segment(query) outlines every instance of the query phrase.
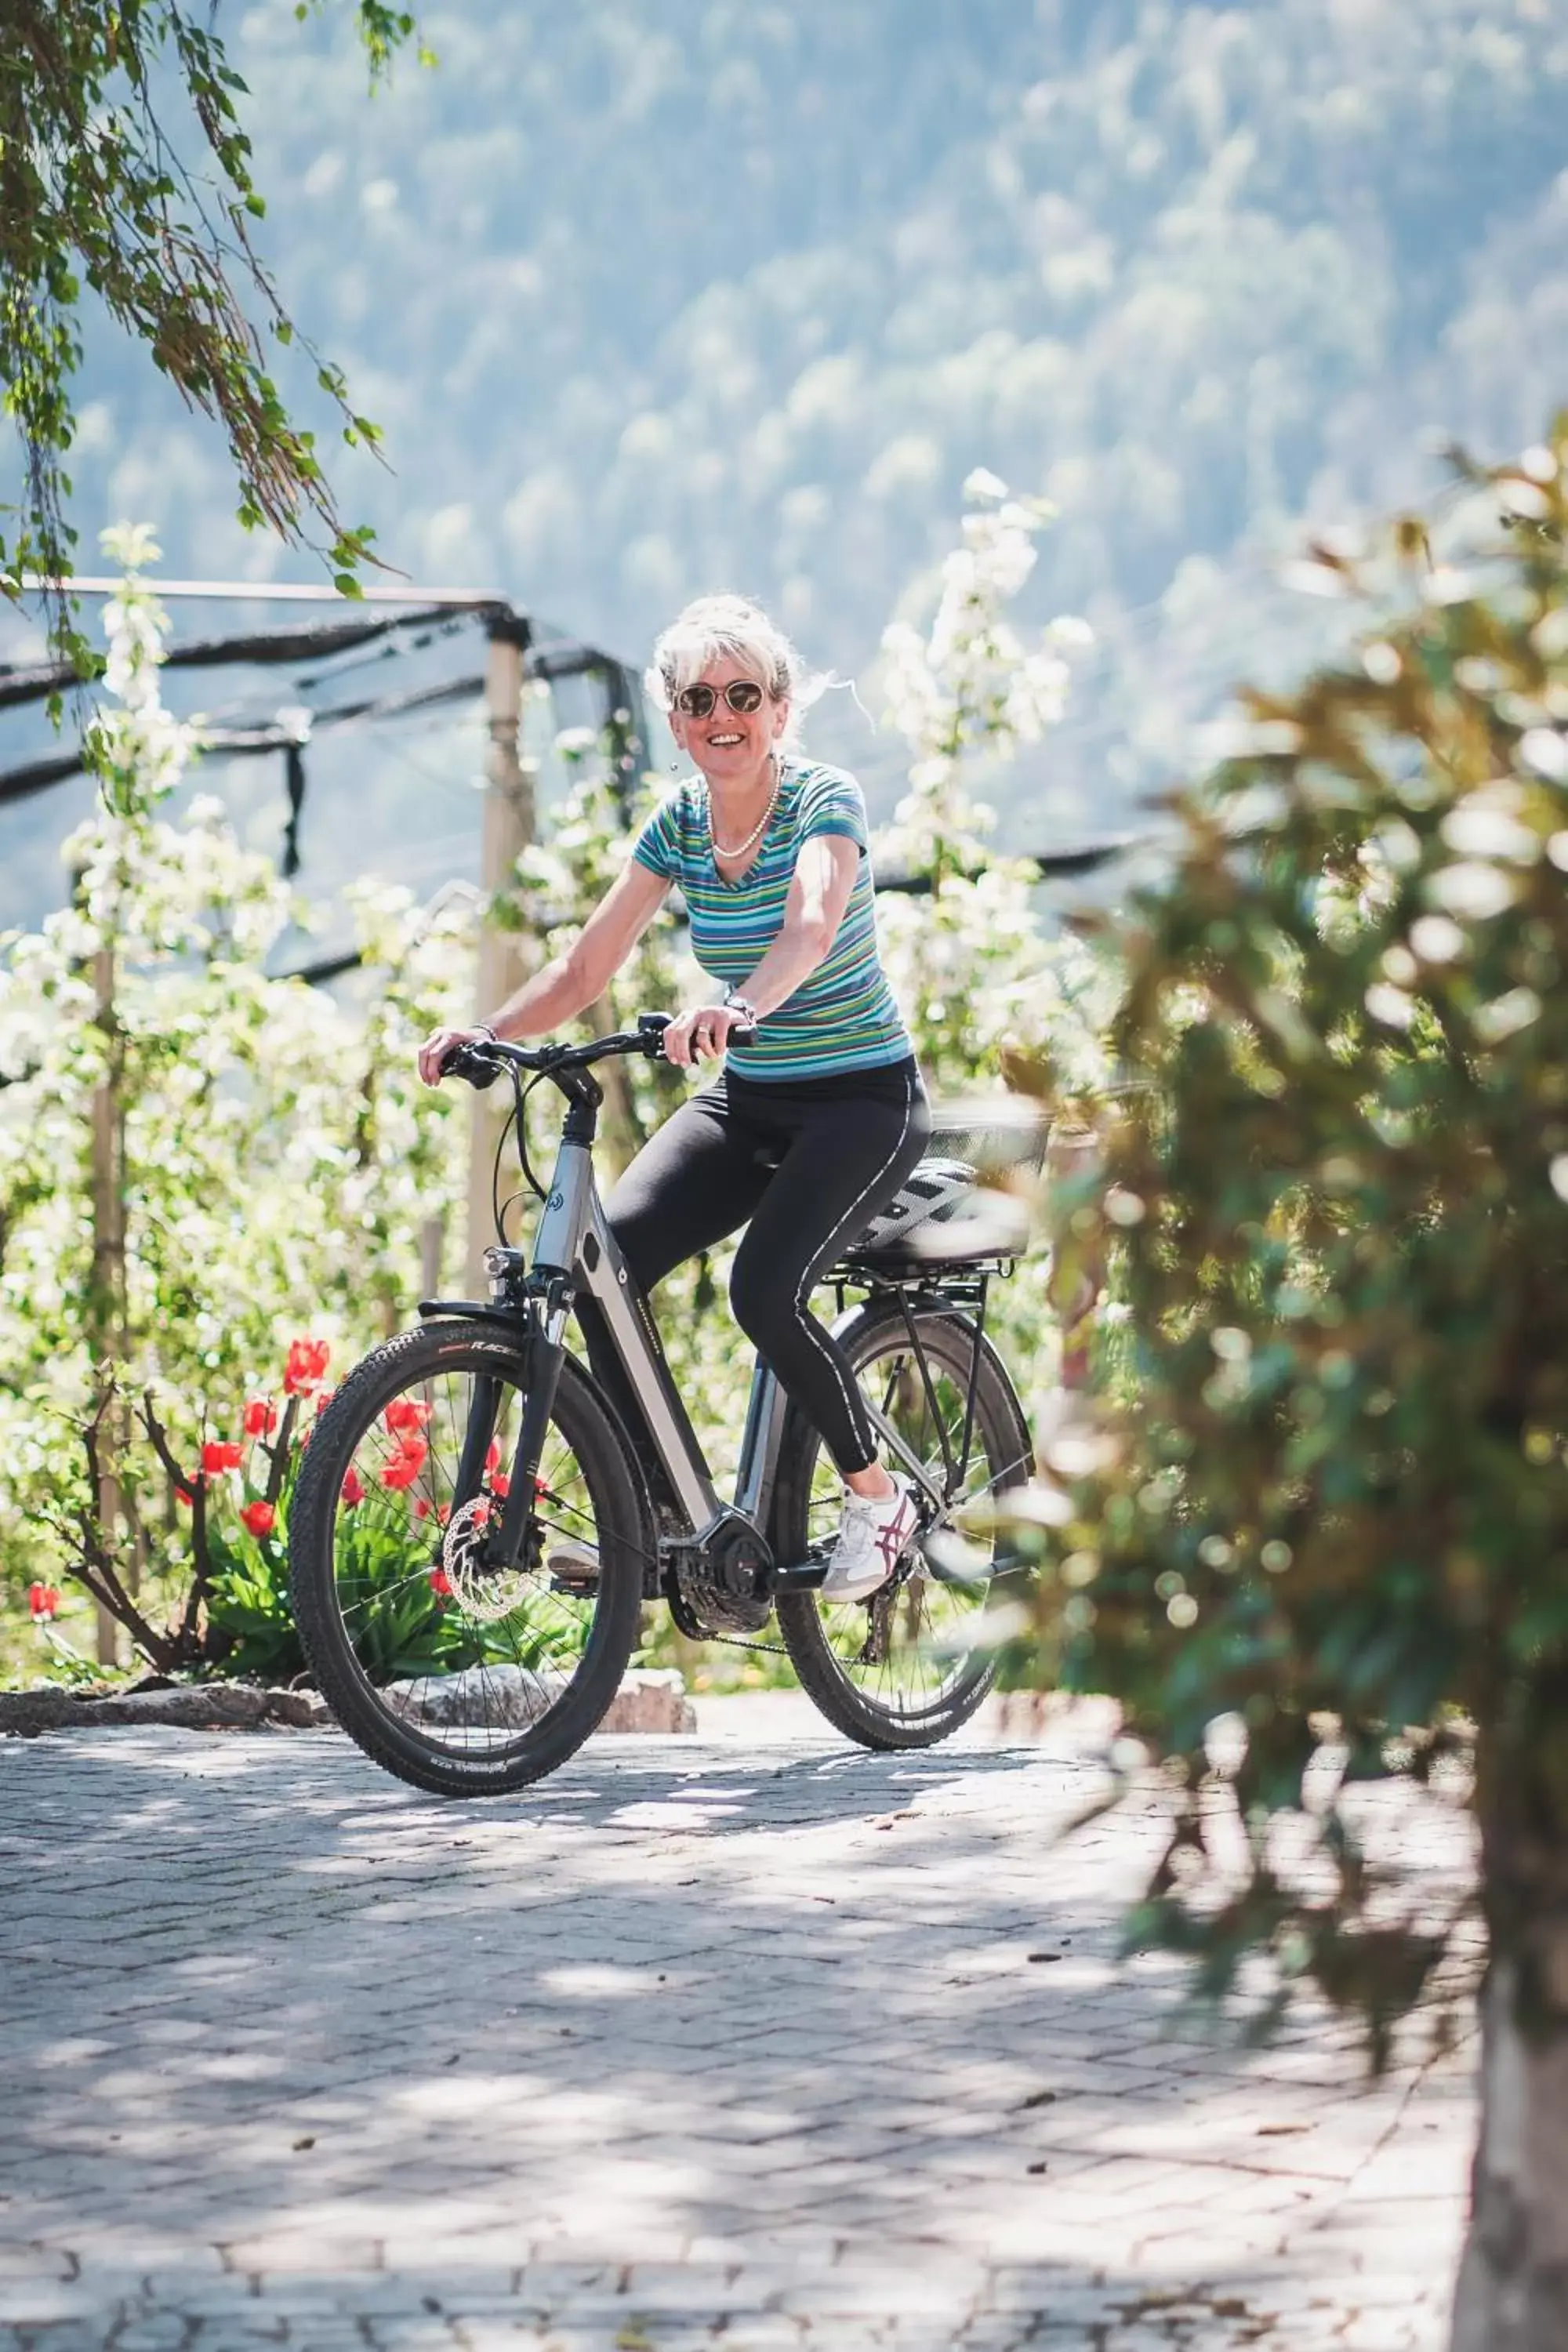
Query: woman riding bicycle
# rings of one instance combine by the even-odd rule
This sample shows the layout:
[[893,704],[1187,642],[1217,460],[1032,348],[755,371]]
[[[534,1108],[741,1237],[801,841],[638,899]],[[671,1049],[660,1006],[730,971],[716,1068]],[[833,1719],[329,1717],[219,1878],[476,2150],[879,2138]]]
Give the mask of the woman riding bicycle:
[[[696,773],[681,782],[641,829],[627,866],[565,953],[549,962],[478,1028],[438,1028],[419,1051],[420,1076],[434,1085],[454,1048],[488,1034],[516,1040],[555,1032],[598,999],[677,883],[689,908],[694,955],[724,992],[681,1013],[665,1032],[664,1054],[680,1067],[722,1060],[721,1074],[667,1120],[626,1170],[605,1208],[627,1267],[645,1293],[683,1261],[747,1224],[731,1272],[731,1300],[739,1324],[820,1433],[847,1486],[843,1523],[822,1590],[830,1600],[863,1600],[889,1580],[918,1524],[908,1484],[879,1463],[858,1384],[843,1352],[806,1304],[816,1276],[894,1193],[922,1154],[931,1118],[916,1060],[879,959],[864,801],[852,776],[798,756],[793,748],[803,665],[792,644],[757,605],[735,596],[697,600],[659,637],[647,681]],[[614,1379],[590,1316],[584,1326],[596,1374]]]

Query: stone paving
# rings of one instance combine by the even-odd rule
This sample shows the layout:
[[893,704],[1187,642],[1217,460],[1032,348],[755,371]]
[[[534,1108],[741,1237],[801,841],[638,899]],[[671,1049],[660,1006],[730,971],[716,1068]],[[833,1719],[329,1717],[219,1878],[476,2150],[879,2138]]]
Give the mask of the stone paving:
[[[1149,1821],[1120,1816],[1060,1844],[1052,1833],[1095,1786],[1085,1723],[1068,1715],[1026,1748],[965,1741],[903,1759],[849,1750],[795,1701],[704,1702],[696,1738],[603,1738],[553,1780],[513,1799],[460,1808],[404,1790],[333,1734],[291,1731],[68,1733],[0,1747],[0,2343],[10,2352],[531,2349],[535,2352],[946,2352],[1436,2350],[1444,2343],[1473,2121],[1469,2053],[1425,2063],[1423,2041],[1371,2090],[1347,2035],[1316,2014],[1260,2053],[1194,2021],[1167,1963],[1116,1958],[1118,1916],[1148,1848]],[[1463,1867],[1457,1830],[1425,1827],[1436,1867]]]

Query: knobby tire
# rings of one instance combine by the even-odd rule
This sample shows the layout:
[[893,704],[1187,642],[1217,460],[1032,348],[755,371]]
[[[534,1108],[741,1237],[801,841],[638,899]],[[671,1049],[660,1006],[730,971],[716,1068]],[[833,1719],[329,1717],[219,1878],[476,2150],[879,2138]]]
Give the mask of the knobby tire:
[[[924,1707],[894,1706],[856,1684],[829,1635],[826,1603],[810,1589],[780,1594],[776,1609],[781,1633],[800,1684],[826,1719],[844,1735],[869,1749],[898,1750],[934,1745],[972,1717],[994,1685],[998,1665],[992,1647],[979,1647],[957,1663],[947,1685]],[[1030,1439],[1017,1392],[989,1341],[983,1341],[975,1389],[972,1453],[982,1455],[986,1474],[969,1488],[971,1494],[994,1494],[1026,1482],[1031,1465]],[[775,1530],[781,1559],[805,1559],[814,1531],[811,1522],[814,1479],[826,1455],[819,1433],[794,1410],[781,1444]],[[952,1312],[916,1310],[917,1331],[932,1369],[966,1394],[974,1341],[971,1326]],[[895,1358],[900,1341],[908,1354],[908,1336],[898,1309],[871,1307],[843,1339],[856,1374]],[[834,1613],[840,1623],[862,1617],[840,1605]]]
[[599,1569],[589,1633],[566,1685],[536,1719],[492,1753],[458,1753],[401,1717],[361,1664],[345,1623],[336,1567],[344,1481],[360,1446],[389,1407],[446,1376],[497,1377],[520,1391],[526,1374],[521,1343],[489,1324],[455,1318],[429,1322],[374,1349],[344,1381],[313,1427],[290,1514],[290,1590],[296,1624],[316,1685],[339,1724],[372,1759],[405,1782],[437,1794],[459,1797],[496,1795],[525,1787],[564,1763],[595,1728],[615,1696],[637,1639],[644,1562],[653,1541],[646,1505],[618,1426],[581,1369],[569,1358],[563,1364],[551,1423],[580,1470],[596,1526]]

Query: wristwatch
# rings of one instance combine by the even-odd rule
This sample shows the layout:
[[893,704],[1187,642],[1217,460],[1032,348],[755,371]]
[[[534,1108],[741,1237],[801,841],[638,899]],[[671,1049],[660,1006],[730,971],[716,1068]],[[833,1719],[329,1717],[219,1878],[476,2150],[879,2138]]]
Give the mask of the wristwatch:
[[761,1017],[753,1003],[735,988],[727,989],[723,1001],[724,1008],[739,1013],[745,1026],[754,1027],[759,1024]]

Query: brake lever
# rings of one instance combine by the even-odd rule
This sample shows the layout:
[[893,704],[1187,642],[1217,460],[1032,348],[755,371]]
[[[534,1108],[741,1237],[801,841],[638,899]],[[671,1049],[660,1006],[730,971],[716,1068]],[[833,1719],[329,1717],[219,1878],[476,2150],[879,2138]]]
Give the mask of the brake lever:
[[453,1048],[444,1056],[439,1068],[440,1078],[454,1076],[463,1079],[477,1090],[485,1090],[500,1076],[503,1066],[500,1060],[489,1056],[479,1045],[462,1045]]

